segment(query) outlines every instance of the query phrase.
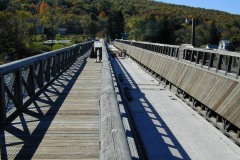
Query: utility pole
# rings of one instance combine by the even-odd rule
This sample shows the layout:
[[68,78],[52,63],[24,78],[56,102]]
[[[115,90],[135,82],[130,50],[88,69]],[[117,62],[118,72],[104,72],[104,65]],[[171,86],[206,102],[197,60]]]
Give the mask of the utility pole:
[[[194,48],[195,46],[195,20],[193,17],[191,21],[192,21],[192,30],[191,39],[191,43],[193,46]],[[185,23],[188,24],[189,24],[189,22],[188,18],[186,18]]]
[[194,48],[195,46],[195,20],[196,19],[192,18],[192,32],[191,43],[193,46]]

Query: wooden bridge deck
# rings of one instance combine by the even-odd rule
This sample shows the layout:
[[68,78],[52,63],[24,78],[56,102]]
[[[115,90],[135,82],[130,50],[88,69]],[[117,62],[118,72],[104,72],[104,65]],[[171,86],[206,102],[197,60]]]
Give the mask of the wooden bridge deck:
[[100,63],[95,63],[95,60],[90,58],[86,59],[82,58],[77,60],[77,62],[53,83],[48,88],[38,99],[31,104],[27,110],[23,112],[21,116],[16,119],[2,131],[0,135],[1,137],[1,158],[4,159],[99,159],[99,110],[99,100],[101,84],[102,64]]

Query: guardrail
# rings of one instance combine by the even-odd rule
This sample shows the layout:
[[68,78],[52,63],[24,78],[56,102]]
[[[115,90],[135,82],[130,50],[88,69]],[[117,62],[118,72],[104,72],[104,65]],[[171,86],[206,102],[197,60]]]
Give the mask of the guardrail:
[[5,122],[10,121],[22,110],[30,104],[34,98],[40,94],[45,87],[49,84],[57,77],[66,69],[72,64],[76,61],[76,59],[82,55],[87,51],[93,47],[93,41],[89,41],[84,43],[78,44],[62,49],[45,53],[31,57],[16,61],[0,66],[0,124],[4,124]]
[[179,46],[160,44],[156,44],[144,42],[128,41],[118,40],[114,42],[115,46],[124,52],[148,71],[157,78],[165,85],[167,86],[195,110],[197,111],[215,126],[220,129],[223,133],[232,138],[236,143],[240,145],[240,82],[239,78],[240,62],[240,53],[232,52],[208,50],[190,47],[186,47],[185,45]]
[[186,45],[179,46],[175,45],[159,44],[155,43],[143,42],[132,41],[122,40],[115,40],[118,42],[144,49],[158,53],[171,57],[180,61],[184,61],[185,63],[189,63],[191,64],[200,66],[201,68],[205,68],[209,70],[212,70],[216,72],[224,75],[228,75],[234,78],[238,79],[240,75],[240,53],[221,50],[210,50],[190,47]]

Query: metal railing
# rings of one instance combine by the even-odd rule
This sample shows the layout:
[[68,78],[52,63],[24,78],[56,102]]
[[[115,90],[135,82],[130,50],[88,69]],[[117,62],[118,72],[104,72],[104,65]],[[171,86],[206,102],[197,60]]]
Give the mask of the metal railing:
[[17,115],[19,111],[20,111],[26,107],[32,102],[34,98],[40,94],[45,87],[49,84],[65,70],[76,61],[77,58],[84,54],[93,47],[93,41],[89,41],[84,43],[76,44],[72,46],[62,49],[45,53],[31,57],[16,61],[0,66],[0,124],[4,123]]
[[118,42],[144,49],[148,50],[168,56],[180,61],[198,66],[202,68],[206,68],[206,69],[215,71],[217,73],[230,76],[239,79],[240,73],[240,53],[221,50],[209,50],[200,48],[196,48],[190,47],[173,45],[161,44],[145,42],[130,41],[126,40],[115,40]]

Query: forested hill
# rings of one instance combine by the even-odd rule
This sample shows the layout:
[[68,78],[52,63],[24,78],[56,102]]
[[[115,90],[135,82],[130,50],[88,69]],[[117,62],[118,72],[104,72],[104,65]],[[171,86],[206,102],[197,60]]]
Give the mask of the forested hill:
[[[102,37],[110,39],[121,38],[126,38],[138,40],[172,44],[190,43],[191,31],[191,19],[196,18],[196,46],[202,46],[208,44],[218,44],[221,39],[232,41],[230,50],[240,50],[239,44],[240,40],[240,15],[235,15],[224,12],[189,7],[157,2],[150,0],[0,0],[0,54],[8,52],[15,52],[21,48],[30,48],[34,50],[35,43],[38,39],[39,32],[39,28],[44,28],[44,32],[42,36],[45,35],[47,39],[54,39],[59,33],[59,28],[66,28],[66,32],[69,34],[83,35],[87,38]],[[189,18],[189,24],[185,23],[186,18]]]

